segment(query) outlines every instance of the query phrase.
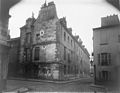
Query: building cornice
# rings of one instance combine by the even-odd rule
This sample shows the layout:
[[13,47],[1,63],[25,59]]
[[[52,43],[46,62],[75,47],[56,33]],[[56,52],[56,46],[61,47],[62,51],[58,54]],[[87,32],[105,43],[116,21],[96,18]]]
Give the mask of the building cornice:
[[106,26],[99,27],[97,28],[93,28],[93,32],[95,30],[103,29],[116,27],[120,27],[120,24],[116,25]]
[[87,49],[84,48],[76,39],[72,34],[69,30],[68,32],[67,26],[66,28],[60,21],[60,23],[64,28],[67,32],[68,34],[69,32],[69,34],[73,39],[79,46],[80,48],[81,46],[81,49],[85,52],[88,57],[90,56],[89,51],[88,53]]

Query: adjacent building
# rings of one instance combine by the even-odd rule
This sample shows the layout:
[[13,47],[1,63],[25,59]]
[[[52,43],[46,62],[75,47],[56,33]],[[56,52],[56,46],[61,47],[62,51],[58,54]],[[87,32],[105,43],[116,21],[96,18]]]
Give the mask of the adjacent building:
[[6,0],[0,0],[0,92],[4,90],[6,86],[6,82],[8,70],[9,56],[9,51],[10,47],[7,41],[10,39],[8,27],[9,17],[10,17],[9,13],[9,9],[14,5],[20,1],[21,0],[8,0],[10,1]]
[[20,44],[20,37],[16,38],[14,38],[7,41],[10,46],[9,55],[9,59],[8,72],[8,76],[10,76],[10,75],[15,77],[18,72],[17,72],[19,68],[19,58],[18,60],[19,56]]
[[82,41],[80,40],[79,36],[73,36],[72,32],[72,28],[68,28],[67,25],[66,18],[64,17],[59,19],[57,15],[56,8],[54,2],[49,2],[48,4],[44,3],[42,6],[38,16],[36,20],[34,17],[34,14],[32,14],[32,17],[27,19],[26,22],[26,24],[22,27],[20,29],[20,38],[19,59],[18,57],[20,66],[21,64],[19,71],[17,72],[24,76],[31,78],[37,78],[56,79],[60,80],[64,79],[67,79],[71,77],[76,77],[81,76],[81,77],[90,75],[89,74],[90,70],[89,54],[86,48],[82,45]]
[[119,82],[120,74],[120,24],[119,19],[117,15],[111,15],[113,16],[109,16],[101,18],[101,27],[95,28],[93,30],[93,46],[94,56],[95,72],[95,77],[96,81],[101,82],[103,84],[107,83],[111,83],[111,85],[116,84],[120,83]]

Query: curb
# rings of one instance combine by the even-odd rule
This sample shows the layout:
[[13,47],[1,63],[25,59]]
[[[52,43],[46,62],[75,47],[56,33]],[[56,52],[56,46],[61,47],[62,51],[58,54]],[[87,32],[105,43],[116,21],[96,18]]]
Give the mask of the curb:
[[107,90],[107,89],[109,89],[104,86],[92,84],[91,83],[90,87],[99,88]]
[[65,84],[63,83],[68,83],[76,81],[83,79],[84,78],[78,78],[70,80],[61,81],[57,81],[47,80],[43,80],[31,79],[18,78],[10,78],[7,80],[15,80],[28,81],[37,82],[41,82],[52,83],[56,83],[63,84],[61,83]]

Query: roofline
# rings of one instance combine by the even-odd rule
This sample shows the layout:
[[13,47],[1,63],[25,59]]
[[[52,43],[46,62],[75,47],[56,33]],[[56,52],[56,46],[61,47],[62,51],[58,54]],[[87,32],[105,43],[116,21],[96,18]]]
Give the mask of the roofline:
[[95,30],[108,28],[116,27],[120,27],[120,24],[117,24],[117,25],[105,26],[100,27],[96,28],[93,28],[93,32]]
[[9,40],[8,41],[8,42],[16,40],[19,40],[21,38],[19,37],[15,37],[17,38],[12,38]]
[[85,50],[83,47],[75,38],[68,30],[61,22],[60,23],[65,29],[74,40],[82,49],[86,54],[89,58],[90,55],[87,49]]

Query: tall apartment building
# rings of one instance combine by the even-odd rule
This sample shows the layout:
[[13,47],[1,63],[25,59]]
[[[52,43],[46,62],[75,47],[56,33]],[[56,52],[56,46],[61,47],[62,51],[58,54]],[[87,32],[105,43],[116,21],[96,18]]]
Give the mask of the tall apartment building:
[[56,8],[54,2],[49,2],[48,4],[44,3],[42,6],[38,16],[36,20],[34,17],[34,15],[32,15],[32,18],[28,18],[26,21],[26,24],[22,27],[20,29],[20,42],[19,63],[23,65],[21,66],[20,70],[22,70],[19,72],[23,73],[31,78],[38,78],[57,79],[63,79],[68,78],[72,76],[84,76],[89,75],[90,65],[89,58],[89,54],[86,48],[82,45],[82,41],[80,41],[79,36],[73,36],[72,31],[72,29],[67,27],[67,25],[66,18],[64,17],[59,19],[57,16]]
[[100,82],[104,84],[105,83],[111,83],[112,86],[113,82],[115,84],[119,83],[120,73],[120,24],[119,19],[117,15],[111,15],[113,16],[109,16],[101,18],[101,27],[97,28],[94,28],[93,31],[93,47],[94,55],[95,71],[95,75],[96,81]]

